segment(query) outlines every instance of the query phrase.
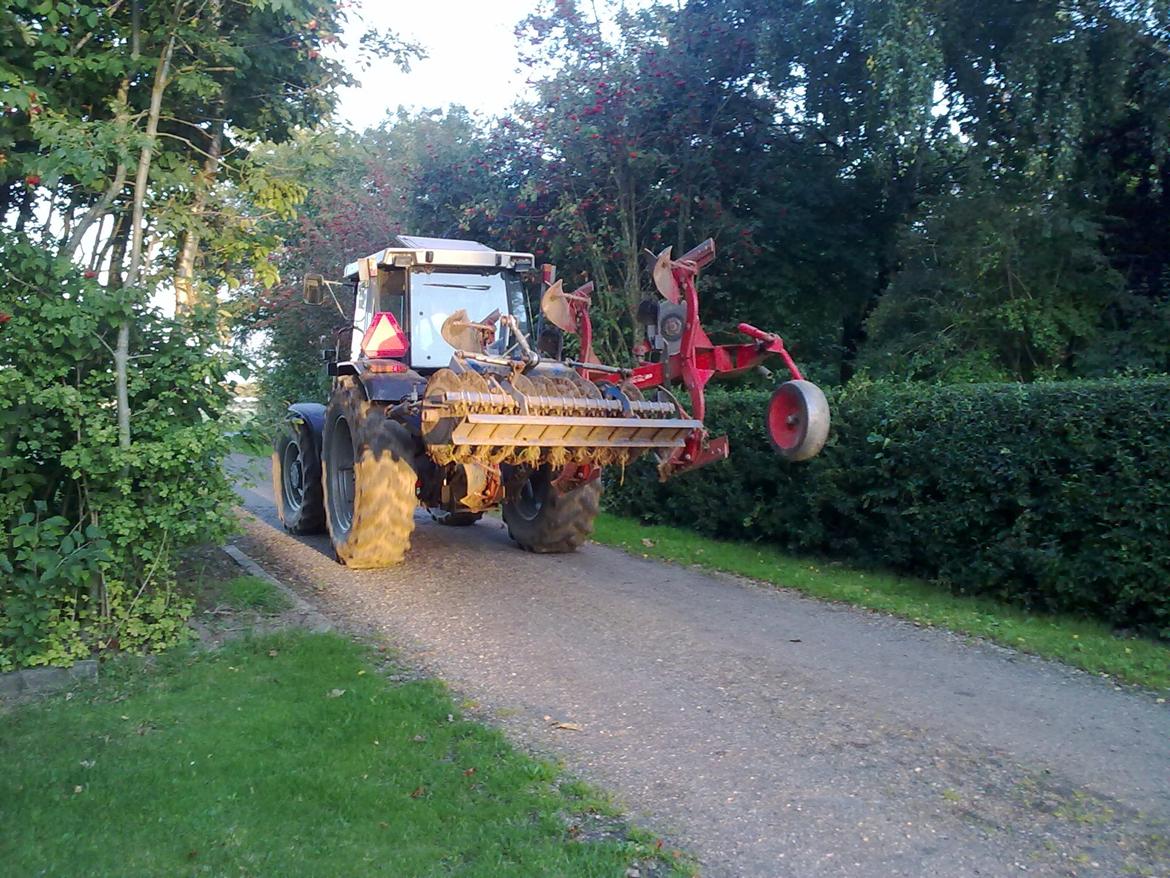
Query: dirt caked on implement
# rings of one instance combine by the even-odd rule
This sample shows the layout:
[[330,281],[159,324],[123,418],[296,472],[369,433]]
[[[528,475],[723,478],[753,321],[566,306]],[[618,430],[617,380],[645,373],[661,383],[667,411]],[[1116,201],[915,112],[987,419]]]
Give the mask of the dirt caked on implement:
[[[385,567],[401,560],[408,546],[419,502],[443,525],[468,526],[499,504],[512,539],[533,552],[569,552],[586,541],[598,510],[603,466],[624,466],[645,453],[654,456],[662,480],[728,457],[727,437],[710,438],[704,427],[704,388],[711,379],[741,375],[776,354],[792,376],[774,391],[765,420],[772,443],[782,457],[796,462],[817,455],[829,433],[829,410],[822,391],[804,379],[779,337],[741,323],[745,343],[713,345],[699,321],[696,277],[716,254],[711,239],[675,261],[669,249],[656,257],[651,274],[661,298],[646,299],[638,310],[641,338],[634,350],[636,365],[629,368],[601,364],[593,352],[589,309],[593,284],[566,291],[551,265],[541,268],[541,318],[530,336],[524,282],[536,269],[532,254],[496,251],[474,242],[400,236],[391,247],[348,266],[345,281],[331,284],[318,275],[305,278],[306,301],[321,303],[339,287],[355,297],[350,347],[325,352],[333,382],[329,404],[299,403],[290,407],[285,429],[274,442],[273,475],[278,511],[287,530],[300,535],[328,530],[338,561],[357,568]],[[578,335],[578,358],[564,355],[565,333]],[[685,389],[685,404],[671,388]]]

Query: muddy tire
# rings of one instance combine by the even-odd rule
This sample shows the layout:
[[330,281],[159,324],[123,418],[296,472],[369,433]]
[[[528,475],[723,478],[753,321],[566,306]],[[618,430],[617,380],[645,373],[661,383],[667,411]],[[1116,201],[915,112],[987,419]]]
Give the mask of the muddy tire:
[[586,541],[593,530],[593,524],[599,510],[601,483],[596,479],[565,493],[558,493],[551,483],[553,477],[547,466],[533,472],[515,496],[504,502],[502,512],[510,537],[526,550],[537,553],[564,553],[574,551]]
[[339,379],[326,411],[323,440],[322,477],[326,521],[337,560],[356,569],[382,568],[399,563],[409,547],[417,503],[415,470],[411,464],[413,444],[409,433],[399,424],[386,418],[384,409],[368,402],[360,384],[349,375]]
[[452,527],[464,527],[473,525],[482,518],[483,512],[453,512],[437,509],[428,510],[433,520],[440,525]]
[[309,430],[305,425],[286,423],[284,431],[275,439],[272,461],[272,474],[275,503],[279,518],[288,532],[299,535],[321,534],[325,531],[325,516],[321,474],[320,456]]

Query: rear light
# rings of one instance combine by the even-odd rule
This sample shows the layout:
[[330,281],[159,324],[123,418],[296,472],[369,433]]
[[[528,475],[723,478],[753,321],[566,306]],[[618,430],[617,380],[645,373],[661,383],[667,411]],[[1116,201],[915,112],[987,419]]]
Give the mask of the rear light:
[[391,312],[377,312],[363,337],[361,344],[361,351],[368,359],[404,357],[408,348],[408,340]]

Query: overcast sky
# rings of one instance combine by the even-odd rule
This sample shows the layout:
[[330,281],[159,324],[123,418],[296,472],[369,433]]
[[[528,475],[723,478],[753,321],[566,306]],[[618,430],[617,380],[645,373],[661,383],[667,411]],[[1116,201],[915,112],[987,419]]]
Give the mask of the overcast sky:
[[[518,22],[534,9],[537,0],[429,0],[407,3],[390,0],[360,0],[358,4],[363,25],[390,30],[425,46],[429,57],[412,65],[411,73],[405,75],[387,60],[357,74],[363,82],[360,88],[342,90],[339,119],[359,131],[376,124],[401,105],[417,110],[460,104],[488,115],[499,114],[523,92],[525,77],[517,72],[514,28]],[[347,41],[354,44],[361,30],[355,14]]]

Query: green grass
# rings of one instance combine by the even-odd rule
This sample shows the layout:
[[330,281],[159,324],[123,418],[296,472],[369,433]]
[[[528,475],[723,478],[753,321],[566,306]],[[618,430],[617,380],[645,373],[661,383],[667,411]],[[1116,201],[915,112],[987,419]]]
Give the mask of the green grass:
[[270,582],[255,576],[243,575],[224,582],[218,586],[219,597],[225,603],[238,610],[249,610],[264,614],[277,614],[290,608],[292,604],[286,595]]
[[[561,783],[556,768],[515,751],[498,732],[462,719],[441,685],[430,680],[391,685],[374,669],[368,650],[339,636],[293,632],[236,642],[214,653],[169,653],[152,666],[120,664],[90,690],[0,713],[0,862],[4,876],[121,876],[200,875],[303,876],[621,876],[634,861],[654,859],[653,843],[598,812],[606,808],[589,789],[576,782]],[[594,827],[600,821],[612,829],[595,840],[574,825]],[[656,875],[679,874],[673,860],[656,864]]]
[[730,573],[803,592],[809,596],[889,613],[917,622],[983,638],[1030,653],[1061,661],[1085,670],[1154,689],[1170,689],[1170,646],[1147,639],[1118,637],[1104,624],[1076,618],[1034,614],[991,599],[950,594],[941,587],[921,580],[853,568],[833,562],[797,558],[763,544],[716,541],[681,529],[662,526],[645,526],[634,520],[603,513],[598,519],[593,539],[643,556]]

